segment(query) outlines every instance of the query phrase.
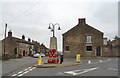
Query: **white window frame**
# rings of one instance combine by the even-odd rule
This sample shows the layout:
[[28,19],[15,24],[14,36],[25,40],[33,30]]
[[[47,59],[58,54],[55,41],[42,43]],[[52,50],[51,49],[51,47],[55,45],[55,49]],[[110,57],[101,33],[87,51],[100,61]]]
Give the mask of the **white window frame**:
[[93,39],[92,41],[92,35],[86,35],[86,43],[92,43]]

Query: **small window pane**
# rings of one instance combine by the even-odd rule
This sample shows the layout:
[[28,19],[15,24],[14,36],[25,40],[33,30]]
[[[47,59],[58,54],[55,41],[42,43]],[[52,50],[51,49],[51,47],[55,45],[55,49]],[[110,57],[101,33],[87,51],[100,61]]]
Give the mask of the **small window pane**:
[[69,46],[65,46],[65,51],[69,51]]
[[92,46],[86,46],[86,51],[92,51]]

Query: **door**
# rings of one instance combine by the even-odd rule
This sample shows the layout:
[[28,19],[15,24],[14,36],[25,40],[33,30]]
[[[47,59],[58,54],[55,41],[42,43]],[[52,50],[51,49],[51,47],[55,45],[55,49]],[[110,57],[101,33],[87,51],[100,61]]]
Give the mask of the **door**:
[[23,50],[23,56],[25,56],[25,50]]
[[101,56],[101,52],[100,49],[101,51],[100,46],[96,48],[96,56]]

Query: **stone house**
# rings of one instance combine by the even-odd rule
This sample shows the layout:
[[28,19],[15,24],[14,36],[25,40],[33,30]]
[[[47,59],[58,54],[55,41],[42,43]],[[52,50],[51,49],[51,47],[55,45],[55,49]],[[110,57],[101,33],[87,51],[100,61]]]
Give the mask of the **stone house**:
[[91,57],[102,56],[103,52],[102,54],[103,46],[103,32],[100,31],[87,24],[86,23],[86,19],[84,18],[80,18],[82,19],[78,19],[78,24],[71,29],[66,32],[63,34],[62,33],[63,39],[63,48],[64,56],[67,57],[75,57],[76,55],[77,54],[81,54],[82,57]]
[[17,57],[20,53],[22,56],[28,56],[29,54],[29,50],[33,45],[30,41],[26,41],[25,38],[24,34],[22,37],[22,39],[17,38],[12,36],[12,32],[10,30],[8,33],[8,37],[6,37],[6,38],[2,40],[2,55],[5,54],[9,55],[10,56],[15,55],[16,53]]
[[20,55],[24,57],[25,56],[29,56],[34,54],[33,50],[34,51],[38,51],[36,50],[41,47],[38,47],[41,45],[37,45],[38,48],[35,48],[36,44],[32,42],[31,43],[31,39],[29,37],[27,42],[25,39],[25,37],[23,34],[22,39],[18,38],[12,36],[12,32],[10,30],[8,33],[8,37],[4,38],[6,39],[1,40],[2,44],[2,51],[1,49],[2,56],[4,54],[8,54],[6,55],[11,56],[16,55],[16,56]]

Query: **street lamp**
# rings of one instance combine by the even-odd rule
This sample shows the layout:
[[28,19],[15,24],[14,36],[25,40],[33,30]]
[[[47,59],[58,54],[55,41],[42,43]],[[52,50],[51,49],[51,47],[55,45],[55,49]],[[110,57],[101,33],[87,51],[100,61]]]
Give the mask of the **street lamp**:
[[[61,30],[60,26],[57,22],[56,24],[50,23],[48,28],[49,30],[50,28],[53,33],[53,37],[55,37],[55,26],[58,25],[58,27],[59,25],[58,30]],[[52,28],[51,27],[52,24]]]
[[5,51],[6,48],[5,45],[6,47],[5,43],[6,45],[6,40],[5,42],[6,38],[7,26],[8,26],[6,22],[5,24],[5,30],[4,41],[4,56],[5,54],[6,49]]

